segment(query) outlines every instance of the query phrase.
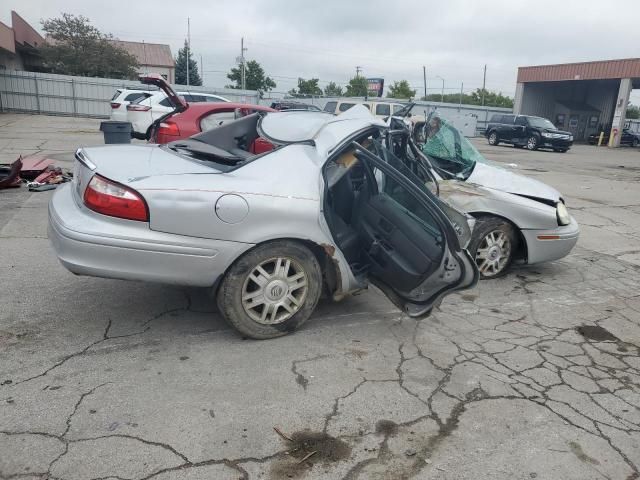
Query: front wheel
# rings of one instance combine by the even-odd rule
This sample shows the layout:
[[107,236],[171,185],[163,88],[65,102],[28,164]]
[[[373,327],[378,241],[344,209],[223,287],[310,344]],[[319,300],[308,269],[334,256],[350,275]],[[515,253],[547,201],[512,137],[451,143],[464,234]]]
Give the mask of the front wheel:
[[632,142],[632,146],[634,147],[638,147],[640,144],[640,140],[638,138],[634,138]]
[[497,217],[482,217],[477,219],[469,247],[469,252],[475,260],[482,279],[496,278],[505,274],[514,257],[517,246],[517,238],[515,230],[513,226],[505,220]]
[[527,143],[526,146],[528,150],[536,150],[538,146],[538,140],[536,136],[532,136],[527,139]]
[[499,142],[498,136],[496,132],[492,132],[489,134],[488,141],[489,145],[496,146],[500,143]]
[[277,241],[256,247],[239,259],[227,272],[218,290],[217,297],[218,308],[228,323],[245,336],[256,339],[267,339],[282,336],[293,331],[305,322],[316,307],[322,288],[322,275],[320,266],[314,254],[304,245],[290,241]]

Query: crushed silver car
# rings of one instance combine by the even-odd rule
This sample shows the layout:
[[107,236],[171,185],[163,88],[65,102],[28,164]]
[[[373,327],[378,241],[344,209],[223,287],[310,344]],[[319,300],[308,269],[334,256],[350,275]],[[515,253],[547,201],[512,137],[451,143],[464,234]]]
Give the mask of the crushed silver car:
[[476,223],[468,249],[476,261],[482,278],[493,278],[504,274],[513,260],[531,264],[552,261],[567,256],[576,244],[579,236],[579,225],[570,214],[560,193],[553,188],[539,181],[513,172],[486,160],[470,142],[455,128],[434,111],[425,123],[412,133],[413,140],[421,145],[421,151],[416,154],[425,169],[429,170],[438,183],[440,195],[455,207],[475,217]]
[[[273,338],[295,330],[311,315],[323,291],[335,300],[373,283],[410,317],[426,316],[449,292],[474,287],[480,274],[466,249],[474,220],[445,204],[423,184],[418,186],[380,157],[387,125],[362,107],[355,107],[341,115],[301,111],[251,115],[189,138],[164,145],[117,145],[78,149],[76,156],[74,182],[57,190],[49,205],[49,236],[61,263],[75,274],[121,279],[151,281],[214,288],[220,313],[242,334],[257,339]],[[259,135],[277,148],[259,155],[252,155],[247,148]]]

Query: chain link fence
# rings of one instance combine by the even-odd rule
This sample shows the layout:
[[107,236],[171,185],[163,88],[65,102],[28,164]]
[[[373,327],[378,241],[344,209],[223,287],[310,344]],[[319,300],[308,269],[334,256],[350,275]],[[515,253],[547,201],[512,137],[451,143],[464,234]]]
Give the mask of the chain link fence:
[[[108,118],[111,110],[109,102],[116,89],[141,89],[153,91],[158,89],[135,81],[101,78],[71,76],[19,71],[0,71],[0,111],[7,111],[42,114],[102,118]],[[177,91],[200,92],[220,95],[234,102],[257,103],[259,99],[259,92],[220,88],[173,85]]]

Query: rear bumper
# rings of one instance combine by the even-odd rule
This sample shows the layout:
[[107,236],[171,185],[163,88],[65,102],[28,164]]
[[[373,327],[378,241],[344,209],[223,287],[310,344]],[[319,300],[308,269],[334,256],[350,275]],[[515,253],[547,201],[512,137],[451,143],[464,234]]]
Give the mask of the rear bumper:
[[569,254],[576,244],[578,240],[580,231],[578,223],[572,217],[570,225],[565,226],[561,226],[555,229],[545,230],[529,230],[525,229],[521,230],[527,245],[527,263],[532,264],[556,260],[564,257]]
[[213,285],[237,257],[253,245],[248,244],[182,236],[150,230],[147,223],[115,219],[98,214],[80,207],[73,197],[71,184],[58,188],[49,203],[49,238],[58,258],[65,268],[75,274],[118,279],[148,281],[172,284],[204,287]]

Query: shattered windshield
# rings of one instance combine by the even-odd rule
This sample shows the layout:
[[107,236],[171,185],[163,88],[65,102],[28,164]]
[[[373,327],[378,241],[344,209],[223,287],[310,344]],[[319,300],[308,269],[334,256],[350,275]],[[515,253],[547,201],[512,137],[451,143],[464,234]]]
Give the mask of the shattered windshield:
[[429,157],[434,166],[453,177],[465,180],[470,176],[477,162],[487,162],[484,158],[470,142],[454,127],[450,123],[438,116],[432,114],[425,126],[425,142],[422,148],[423,153]]

